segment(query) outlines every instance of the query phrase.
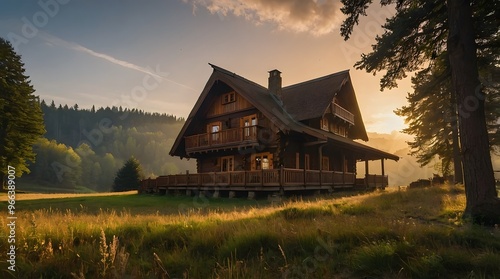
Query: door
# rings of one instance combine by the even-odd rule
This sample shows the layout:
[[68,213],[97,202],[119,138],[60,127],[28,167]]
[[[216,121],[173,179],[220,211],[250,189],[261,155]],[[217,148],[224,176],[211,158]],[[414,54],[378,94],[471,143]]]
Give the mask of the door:
[[234,156],[227,156],[221,158],[221,172],[229,172],[234,171]]
[[220,138],[221,122],[212,122],[214,123],[210,123],[207,127],[207,131],[209,134],[211,144],[216,144],[220,143]]
[[244,127],[243,130],[243,139],[246,140],[252,139],[256,139],[257,133],[257,117],[254,113],[254,115],[246,116],[242,118],[241,122],[241,126]]

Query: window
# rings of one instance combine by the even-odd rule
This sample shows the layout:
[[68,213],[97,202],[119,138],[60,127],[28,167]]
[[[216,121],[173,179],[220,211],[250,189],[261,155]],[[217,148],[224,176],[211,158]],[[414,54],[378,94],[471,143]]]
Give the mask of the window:
[[221,96],[222,97],[221,100],[222,107],[220,113],[228,113],[237,110],[236,96],[236,92],[232,91]]
[[227,156],[221,158],[221,172],[227,172],[234,171],[234,156]]
[[259,154],[255,154],[251,156],[251,161],[252,159],[251,166],[251,170],[260,170],[273,169],[273,164],[272,159],[273,161],[273,155],[270,153],[261,153]]
[[236,95],[234,91],[223,95],[222,98],[222,102],[223,106],[225,104],[231,103],[236,101]]
[[345,127],[341,126],[339,128],[339,134],[342,136],[346,136],[346,131]]
[[210,123],[207,128],[207,131],[210,135],[210,139],[212,142],[213,143],[219,143],[221,126],[221,122],[212,122],[214,123]]
[[325,156],[323,156],[322,159],[322,170],[329,171],[330,167],[329,164],[329,157]]
[[329,123],[327,118],[322,118],[320,122],[321,128],[322,130],[329,131]]
[[338,130],[339,126],[336,124],[334,124],[333,127],[332,132],[338,134]]
[[242,127],[244,127],[243,129],[243,133],[244,139],[256,139],[257,133],[257,126],[256,128],[257,122],[257,117],[254,113],[254,115],[247,116],[242,118],[241,121]]

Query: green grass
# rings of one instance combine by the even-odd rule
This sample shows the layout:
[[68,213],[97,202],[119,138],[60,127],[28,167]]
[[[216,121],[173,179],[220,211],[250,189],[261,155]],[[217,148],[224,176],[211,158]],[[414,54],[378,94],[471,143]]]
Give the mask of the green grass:
[[[98,196],[88,196],[61,198],[50,198],[51,194],[42,195],[37,199],[25,200],[20,200],[15,203],[18,210],[27,211],[33,211],[49,209],[54,212],[60,211],[64,212],[68,210],[72,211],[77,214],[98,214],[102,212],[126,212],[132,214],[175,214],[182,213],[186,214],[215,212],[222,211],[244,210],[249,207],[255,207],[264,206],[270,203],[266,200],[226,199],[210,199],[202,197],[174,196],[169,197],[154,195],[139,195],[129,192],[122,195]],[[18,196],[22,199],[22,194]],[[2,199],[6,199],[5,194]]]
[[91,189],[84,186],[79,185],[72,188],[63,187],[59,188],[52,185],[48,183],[40,183],[32,181],[29,179],[20,179],[17,184],[16,191],[20,192],[37,193],[78,193],[82,194],[91,193],[95,193],[95,191]]
[[[344,197],[340,194],[303,200],[287,200],[277,205],[264,200],[254,201],[239,199],[203,199],[191,197],[138,195],[98,196],[35,200],[21,200],[16,204],[18,220],[16,229],[18,278],[131,278],[162,278],[161,273],[167,270],[171,278],[470,278],[495,278],[500,272],[500,229],[473,226],[459,218],[466,201],[462,188],[442,187],[404,191],[387,191]],[[7,253],[7,229],[5,217],[1,225],[0,253]],[[7,273],[0,278],[15,278]],[[6,273],[5,261],[0,272]]]

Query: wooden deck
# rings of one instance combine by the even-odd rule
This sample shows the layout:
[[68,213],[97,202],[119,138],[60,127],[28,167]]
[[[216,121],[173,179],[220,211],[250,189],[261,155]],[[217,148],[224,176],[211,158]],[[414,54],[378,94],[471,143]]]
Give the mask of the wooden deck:
[[356,178],[354,173],[331,171],[310,170],[281,168],[279,169],[252,171],[216,172],[206,173],[184,174],[161,176],[154,179],[146,179],[141,182],[141,192],[151,192],[158,193],[167,190],[217,190],[240,191],[274,191],[323,190],[331,190],[343,188],[385,188],[388,184],[388,177],[380,175],[368,175],[364,178]]

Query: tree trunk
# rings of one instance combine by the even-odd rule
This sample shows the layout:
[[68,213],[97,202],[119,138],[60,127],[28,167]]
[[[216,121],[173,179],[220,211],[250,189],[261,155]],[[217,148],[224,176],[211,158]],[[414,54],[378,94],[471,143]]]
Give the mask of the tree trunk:
[[452,114],[451,120],[452,136],[453,161],[454,169],[454,184],[463,184],[463,175],[462,158],[460,150],[459,138],[458,123],[457,106],[456,102],[456,98],[454,90],[451,90]]
[[453,150],[453,154],[454,174],[454,184],[463,184],[463,176],[462,161],[462,157],[460,153],[459,139],[458,128],[458,123],[453,124],[456,127],[452,127],[452,134],[453,142],[452,146]]
[[471,218],[473,222],[489,225],[500,223],[500,200],[498,200],[491,160],[488,137],[484,112],[484,101],[485,97],[482,91],[478,76],[475,37],[472,19],[472,13],[470,0],[447,0],[447,5],[449,21],[449,35],[447,44],[452,74],[452,90],[454,90],[458,106],[460,142],[463,159],[463,165],[466,194],[466,208],[463,216]]

